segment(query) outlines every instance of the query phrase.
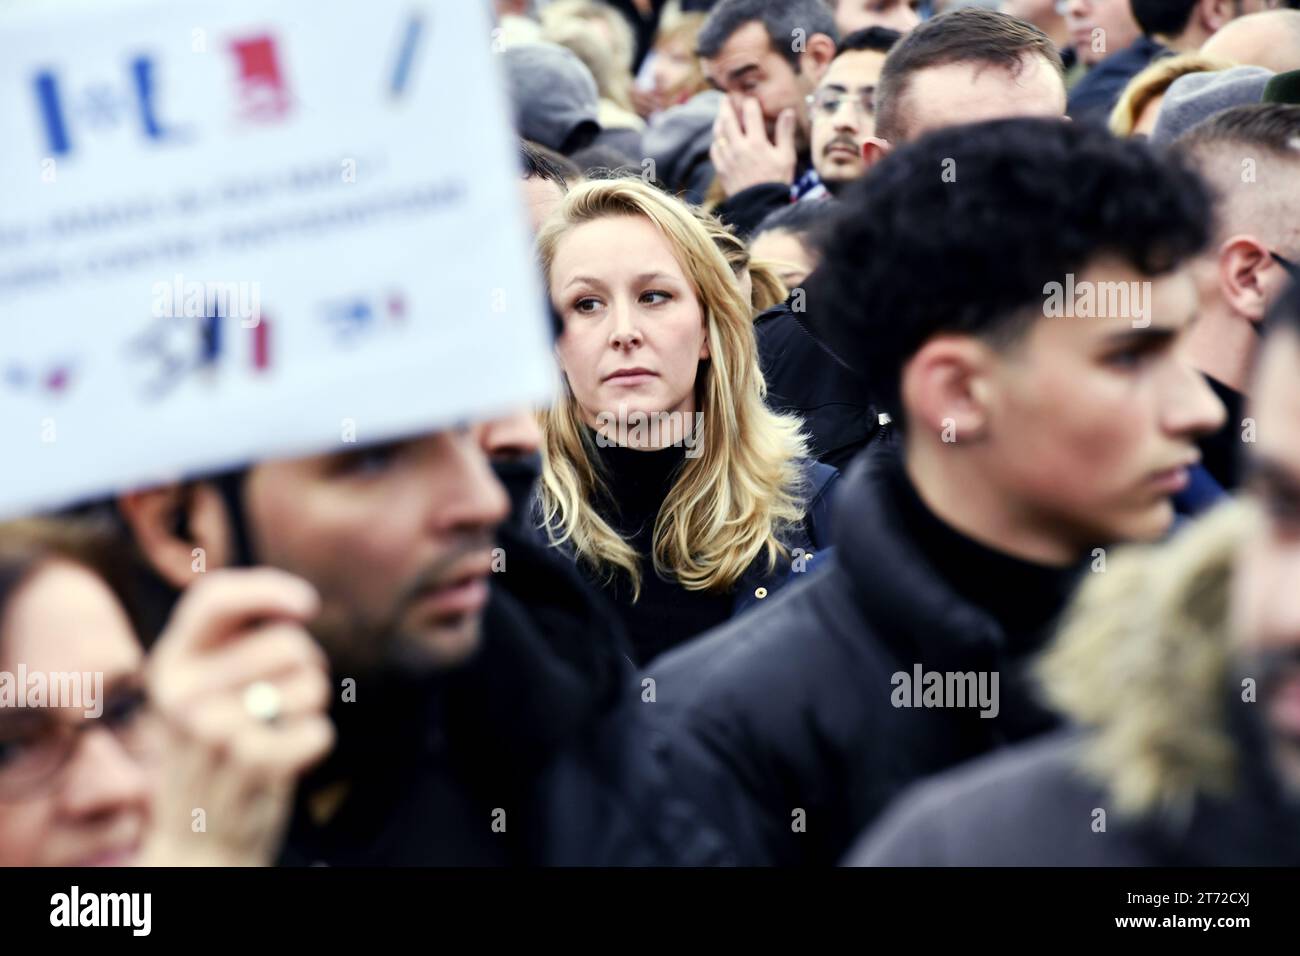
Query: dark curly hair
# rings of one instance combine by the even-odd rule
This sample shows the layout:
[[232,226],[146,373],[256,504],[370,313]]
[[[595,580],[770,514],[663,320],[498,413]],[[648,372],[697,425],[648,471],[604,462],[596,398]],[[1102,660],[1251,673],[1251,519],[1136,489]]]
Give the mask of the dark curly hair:
[[1086,268],[1098,255],[1114,254],[1150,277],[1170,271],[1204,247],[1210,235],[1211,198],[1200,177],[1178,157],[1163,157],[1141,142],[1117,140],[1102,128],[1057,120],[1018,118],[942,129],[890,154],[848,190],[822,239],[821,266],[807,281],[807,323],[844,363],[864,373],[882,405],[900,419],[899,389],[902,366],[928,339],[939,333],[967,333],[1005,346],[1028,327],[1029,307],[1043,303],[1045,284]]

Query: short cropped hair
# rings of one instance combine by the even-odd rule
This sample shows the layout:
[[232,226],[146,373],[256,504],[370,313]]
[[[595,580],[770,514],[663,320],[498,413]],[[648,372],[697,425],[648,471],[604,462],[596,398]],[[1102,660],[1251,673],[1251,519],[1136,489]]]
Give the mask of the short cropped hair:
[[857,30],[847,35],[838,45],[837,56],[849,52],[870,51],[888,53],[903,35],[900,31],[880,26],[873,26]]
[[[1177,156],[1165,156],[1139,140],[1118,140],[1102,127],[1042,118],[1014,118],[938,130],[890,154],[842,195],[837,214],[821,245],[820,268],[807,279],[807,321],[815,333],[841,360],[860,371],[883,406],[898,420],[901,416],[900,385],[903,366],[932,337],[945,332],[977,336],[1005,348],[1025,331],[1048,282],[1082,271],[1099,256],[1114,255],[1148,277],[1168,273],[1199,252],[1208,242],[1211,196],[1198,174]],[[941,174],[954,169],[956,180]]]
[[782,55],[797,71],[799,60],[793,40],[797,36],[809,37],[821,33],[839,42],[833,14],[822,0],[721,0],[711,11],[697,38],[697,55],[703,58],[715,58],[728,40],[740,29],[752,21],[761,22],[767,33],[772,50]]
[[1041,56],[1059,73],[1063,73],[1062,60],[1056,46],[1041,30],[1017,18],[992,10],[973,6],[960,8],[937,16],[919,25],[895,45],[886,58],[876,90],[876,135],[891,142],[899,142],[906,138],[907,122],[902,103],[912,76],[921,70],[958,63],[988,64],[1018,74],[1027,57]]

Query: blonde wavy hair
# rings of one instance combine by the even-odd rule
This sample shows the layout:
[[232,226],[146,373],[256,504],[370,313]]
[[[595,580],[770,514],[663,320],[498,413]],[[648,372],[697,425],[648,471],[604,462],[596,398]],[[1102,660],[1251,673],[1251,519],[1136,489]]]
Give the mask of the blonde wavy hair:
[[591,0],[556,0],[542,10],[540,17],[546,39],[569,48],[587,65],[597,83],[599,94],[628,110],[634,109],[631,94],[636,41],[631,25],[619,11],[602,2]]
[[[766,388],[759,366],[749,304],[744,299],[728,262],[690,206],[634,178],[589,181],[571,190],[538,235],[537,250],[548,289],[555,255],[561,240],[580,225],[608,217],[640,216],[650,221],[669,242],[701,305],[711,358],[701,364],[696,383],[697,407],[703,414],[700,456],[687,458],[655,521],[651,556],[656,574],[673,577],[687,590],[723,591],[735,584],[759,555],[765,555],[770,570],[786,550],[781,540],[785,530],[803,520],[806,504],[800,459],[808,454],[799,418],[774,413],[764,403]],[[612,582],[621,569],[631,578],[634,602],[640,597],[639,555],[597,512],[592,503],[609,492],[593,440],[566,377],[561,374],[558,398],[541,417],[543,466],[540,496],[542,523],[553,546],[572,545],[578,557]]]

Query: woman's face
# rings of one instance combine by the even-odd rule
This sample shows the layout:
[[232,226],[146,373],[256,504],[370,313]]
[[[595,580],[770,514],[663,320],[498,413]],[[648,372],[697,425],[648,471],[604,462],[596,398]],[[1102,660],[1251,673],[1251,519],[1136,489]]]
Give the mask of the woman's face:
[[[53,688],[52,675],[80,675],[75,706],[48,706],[69,701],[64,691],[46,696],[46,706],[0,707],[0,866],[124,865],[131,862],[139,850],[149,818],[151,782],[141,758],[144,729],[139,692],[142,652],[124,611],[108,587],[90,571],[68,562],[54,561],[42,567],[15,592],[0,622],[0,671],[15,682],[25,672],[25,684],[14,684],[18,695],[35,686],[33,675],[42,675]],[[64,688],[78,686],[69,679]]]
[[586,423],[594,427],[626,419],[627,412],[695,414],[695,389],[700,360],[710,357],[702,306],[667,240],[648,219],[632,215],[605,217],[571,229],[558,243],[550,271],[550,295],[565,324],[557,345],[558,358]]

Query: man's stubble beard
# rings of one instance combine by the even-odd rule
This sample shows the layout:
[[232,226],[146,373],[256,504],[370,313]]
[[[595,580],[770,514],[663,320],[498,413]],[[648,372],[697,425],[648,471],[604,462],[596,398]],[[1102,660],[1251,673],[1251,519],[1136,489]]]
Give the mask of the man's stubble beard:
[[446,628],[433,627],[433,634],[423,634],[410,621],[412,610],[427,590],[444,582],[449,570],[467,556],[490,549],[492,537],[476,535],[456,547],[447,555],[437,560],[404,586],[388,614],[378,621],[327,597],[321,613],[308,629],[325,652],[336,680],[348,677],[377,679],[389,675],[416,677],[455,668],[473,656],[482,640],[484,610],[468,615],[455,626],[466,633],[451,635],[457,647],[445,649],[436,646],[437,632]]

